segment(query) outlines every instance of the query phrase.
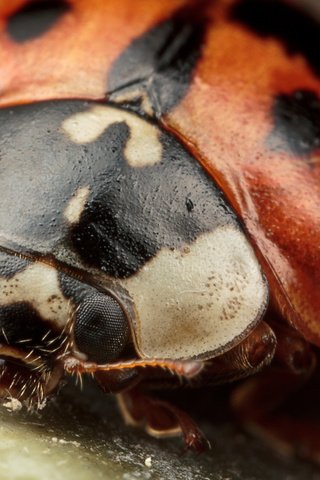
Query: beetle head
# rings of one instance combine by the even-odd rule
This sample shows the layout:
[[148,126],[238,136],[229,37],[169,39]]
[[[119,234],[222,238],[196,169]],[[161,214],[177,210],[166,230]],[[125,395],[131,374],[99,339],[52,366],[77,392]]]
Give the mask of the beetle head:
[[[45,363],[62,364],[61,357],[67,354],[79,360],[111,365],[128,360],[161,363],[165,359],[175,362],[209,359],[222,353],[241,341],[254,327],[265,311],[268,296],[266,282],[253,251],[235,215],[218,187],[177,139],[154,123],[122,109],[91,102],[67,101],[24,106],[0,111],[3,139],[1,160],[5,175],[0,176],[0,189],[3,193],[0,215],[1,234],[0,245],[9,251],[32,260],[27,266],[19,266],[8,276],[5,272],[8,262],[0,270],[3,275],[0,306],[6,307],[13,303],[26,302],[40,318],[42,325],[49,326],[55,336],[65,342]],[[17,323],[12,315],[11,324]]]
[[40,404],[51,390],[55,388],[65,372],[64,359],[68,357],[100,364],[117,362],[128,355],[132,344],[132,339],[128,315],[132,315],[132,306],[123,290],[109,282],[109,288],[87,273],[74,271],[72,275],[63,271],[63,265],[45,263],[37,258],[22,258],[8,252],[0,252],[0,265],[1,269],[0,282],[1,289],[0,300],[0,396],[10,395],[28,402]]

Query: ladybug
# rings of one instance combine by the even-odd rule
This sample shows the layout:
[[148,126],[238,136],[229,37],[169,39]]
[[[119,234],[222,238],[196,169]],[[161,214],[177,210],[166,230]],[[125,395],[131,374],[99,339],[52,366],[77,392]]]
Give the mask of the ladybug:
[[0,119],[1,206],[0,211],[0,396],[10,395],[30,406],[42,404],[56,389],[65,375],[90,373],[106,392],[116,393],[125,420],[159,436],[182,432],[187,446],[201,450],[206,441],[193,421],[183,411],[149,393],[167,387],[211,385],[250,377],[233,391],[232,404],[242,422],[294,451],[292,424],[300,436],[299,454],[316,460],[318,447],[308,428],[286,417],[274,422],[272,409],[310,378],[316,367],[317,349],[320,345],[320,249],[319,187],[320,173],[320,64],[318,50],[320,27],[315,17],[288,0],[149,1],[102,1],[62,0],[54,2],[16,0],[0,3],[1,32]]

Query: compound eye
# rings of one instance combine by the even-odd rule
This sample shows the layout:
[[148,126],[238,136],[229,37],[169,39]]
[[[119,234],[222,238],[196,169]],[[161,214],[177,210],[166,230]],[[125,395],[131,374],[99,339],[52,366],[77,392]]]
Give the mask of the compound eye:
[[106,294],[99,293],[95,293],[86,297],[79,306],[76,315],[74,330],[74,336],[75,342],[79,350],[87,355],[89,360],[99,363],[107,363],[118,360],[128,341],[130,332],[128,322],[124,313],[118,302],[112,297]]

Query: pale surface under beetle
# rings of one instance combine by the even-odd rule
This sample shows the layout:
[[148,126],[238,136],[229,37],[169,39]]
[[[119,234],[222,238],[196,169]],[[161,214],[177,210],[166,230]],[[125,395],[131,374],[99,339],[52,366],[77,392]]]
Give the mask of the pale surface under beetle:
[[[212,449],[206,453],[199,456],[191,452],[181,457],[182,443],[177,439],[157,441],[134,429],[124,426],[120,416],[116,412],[114,400],[89,385],[82,393],[69,386],[41,412],[31,415],[22,410],[11,412],[5,407],[0,407],[0,456],[1,480],[39,480],[43,478],[73,480],[89,480],[93,479],[116,480],[257,480],[271,480],[278,478],[289,480],[320,479],[320,474],[316,467],[299,461],[291,461],[278,458],[260,442],[244,435],[227,418],[224,423],[201,425],[212,444]],[[225,401],[218,398],[217,409]]]

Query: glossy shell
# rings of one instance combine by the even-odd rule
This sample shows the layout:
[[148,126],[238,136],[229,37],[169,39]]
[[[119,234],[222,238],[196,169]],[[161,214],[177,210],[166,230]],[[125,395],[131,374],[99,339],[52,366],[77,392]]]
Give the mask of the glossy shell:
[[[21,309],[21,302],[56,330],[62,330],[75,315],[83,301],[94,287],[110,292],[122,304],[130,322],[137,349],[142,358],[168,358],[173,359],[210,358],[228,349],[247,335],[264,313],[267,302],[267,287],[256,258],[236,218],[220,191],[200,166],[174,137],[150,122],[123,110],[101,104],[77,101],[42,103],[0,110],[1,136],[1,165],[5,173],[0,180],[3,199],[0,210],[1,246],[7,254],[19,254],[30,261],[22,267],[1,272],[0,317],[7,315],[8,307]],[[22,333],[24,327],[12,315],[12,321]]]
[[[134,11],[131,2],[124,0],[118,2],[94,0],[88,4],[85,0],[67,3],[60,2],[48,21],[47,12],[43,12],[43,28],[37,31],[32,25],[25,29],[25,37],[19,38],[16,33],[26,17],[23,0],[1,3],[2,25],[0,63],[2,72],[0,102],[3,106],[59,98],[107,99],[128,104],[147,115],[156,117],[183,141],[223,190],[244,223],[269,279],[273,301],[280,312],[310,341],[319,346],[320,280],[320,216],[319,165],[320,71],[318,49],[320,35],[317,21],[287,1],[220,0],[216,2],[156,1],[136,1]],[[133,64],[128,63],[129,57],[136,60]]]

